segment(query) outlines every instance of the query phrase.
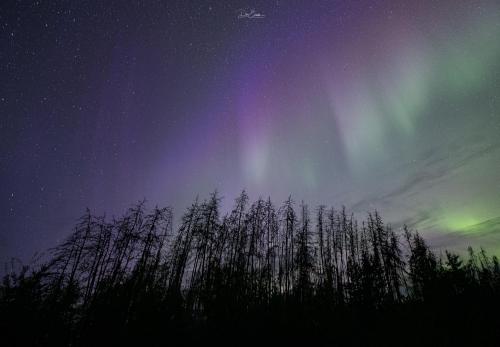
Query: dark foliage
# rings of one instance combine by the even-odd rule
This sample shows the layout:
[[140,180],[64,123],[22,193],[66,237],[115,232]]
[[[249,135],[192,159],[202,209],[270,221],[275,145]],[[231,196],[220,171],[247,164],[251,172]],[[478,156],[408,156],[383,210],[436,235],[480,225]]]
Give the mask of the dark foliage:
[[174,233],[172,211],[168,208],[146,211],[143,202],[132,208],[122,218],[109,221],[86,212],[69,238],[50,252],[50,259],[41,265],[12,272],[6,275],[0,288],[0,318],[3,345],[205,345],[211,342],[229,345],[276,344],[361,345],[495,345],[499,337],[500,266],[497,258],[470,249],[467,260],[447,251],[444,257],[435,256],[418,233],[405,229],[398,233],[385,224],[377,213],[369,214],[366,221],[359,223],[343,209],[337,210],[321,206],[313,214],[303,202],[297,210],[291,198],[278,209],[268,200],[259,199],[251,205],[244,191],[236,200],[233,210],[225,216],[219,216],[219,199],[215,193],[207,201],[194,203],[183,215],[179,226]]

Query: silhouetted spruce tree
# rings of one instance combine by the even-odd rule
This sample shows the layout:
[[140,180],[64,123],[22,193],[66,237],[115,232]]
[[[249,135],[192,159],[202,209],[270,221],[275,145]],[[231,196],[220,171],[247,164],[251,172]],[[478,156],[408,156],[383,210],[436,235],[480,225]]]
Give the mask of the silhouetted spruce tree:
[[[291,196],[276,210],[269,197],[250,203],[246,192],[242,192],[229,212],[221,217],[219,196],[215,192],[204,202],[196,201],[184,212],[176,229],[171,208],[155,208],[149,212],[142,201],[118,218],[95,217],[88,209],[77,223],[73,233],[62,243],[49,251],[46,261],[34,266],[8,270],[0,287],[0,321],[7,341],[22,345],[165,344],[171,340],[188,344],[217,339],[257,341],[266,334],[273,335],[278,342],[314,341],[342,344],[388,343],[384,336],[400,332],[404,336],[415,336],[408,344],[447,344],[451,341],[473,341],[473,335],[482,345],[494,341],[500,322],[496,315],[500,305],[500,266],[497,257],[489,257],[482,248],[476,253],[471,247],[466,258],[450,252],[441,257],[432,252],[420,234],[405,227],[400,234],[384,223],[377,212],[370,213],[365,221],[359,223],[343,208],[339,210],[320,205],[312,218],[308,206],[302,202],[297,213]],[[468,314],[476,317],[467,331],[456,328]],[[427,334],[414,334],[417,325],[427,329]],[[449,338],[452,330],[458,339]]]

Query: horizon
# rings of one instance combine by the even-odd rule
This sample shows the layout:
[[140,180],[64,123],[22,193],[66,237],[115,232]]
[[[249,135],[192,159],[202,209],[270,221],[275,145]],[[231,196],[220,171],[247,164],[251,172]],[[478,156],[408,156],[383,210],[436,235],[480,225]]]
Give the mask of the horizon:
[[361,219],[367,211],[377,210],[386,221],[397,228],[404,224],[419,231],[435,249],[463,250],[469,245],[484,247],[489,253],[500,255],[500,4],[496,1],[371,1],[349,2],[321,0],[310,4],[298,1],[170,1],[141,4],[121,3],[5,2],[1,4],[0,72],[4,79],[0,89],[0,216],[4,222],[0,234],[0,263],[8,262],[13,257],[28,261],[35,252],[43,252],[69,236],[86,207],[99,214],[122,215],[133,202],[148,198],[148,205],[172,206],[177,222],[196,195],[207,197],[215,189],[224,197],[223,208],[228,209],[243,188],[254,198],[270,196],[277,206],[289,195],[314,207],[321,204],[345,207]]

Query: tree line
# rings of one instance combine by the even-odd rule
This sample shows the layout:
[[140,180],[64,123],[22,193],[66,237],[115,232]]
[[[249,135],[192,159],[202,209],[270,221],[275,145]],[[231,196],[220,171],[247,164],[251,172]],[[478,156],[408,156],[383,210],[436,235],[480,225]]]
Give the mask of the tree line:
[[224,215],[220,213],[220,198],[215,192],[205,201],[196,200],[186,211],[175,229],[172,209],[158,207],[148,212],[143,201],[132,207],[120,218],[106,219],[87,210],[66,240],[49,251],[48,260],[33,266],[9,270],[0,287],[0,322],[4,328],[4,340],[13,345],[59,345],[142,344],[150,345],[183,344],[204,344],[210,340],[236,345],[269,342],[277,343],[306,341],[337,345],[394,344],[419,344],[433,342],[440,345],[450,345],[465,341],[490,343],[498,338],[497,317],[500,295],[500,265],[497,257],[470,248],[466,259],[449,251],[438,255],[433,252],[419,233],[406,228],[395,230],[385,223],[377,212],[369,213],[364,221],[358,221],[343,208],[337,209],[320,205],[312,211],[306,203],[297,204],[290,197],[277,208],[269,198],[250,202],[247,194],[242,192],[231,211]]

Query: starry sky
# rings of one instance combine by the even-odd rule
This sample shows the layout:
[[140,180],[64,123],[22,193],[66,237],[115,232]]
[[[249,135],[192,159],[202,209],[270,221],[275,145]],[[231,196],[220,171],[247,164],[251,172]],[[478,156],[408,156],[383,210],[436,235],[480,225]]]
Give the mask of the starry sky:
[[427,1],[270,1],[4,1],[0,5],[0,262],[14,256],[25,259],[65,238],[86,206],[98,213],[119,215],[134,202],[146,198],[149,205],[173,206],[177,219],[196,195],[204,197],[216,189],[224,197],[223,208],[228,208],[241,190],[245,188],[253,199],[270,195],[277,205],[290,194],[297,201],[346,207],[360,217],[375,208],[396,228],[405,223],[423,233],[434,247],[460,249],[469,244],[500,254],[500,6],[499,1],[457,0]]

